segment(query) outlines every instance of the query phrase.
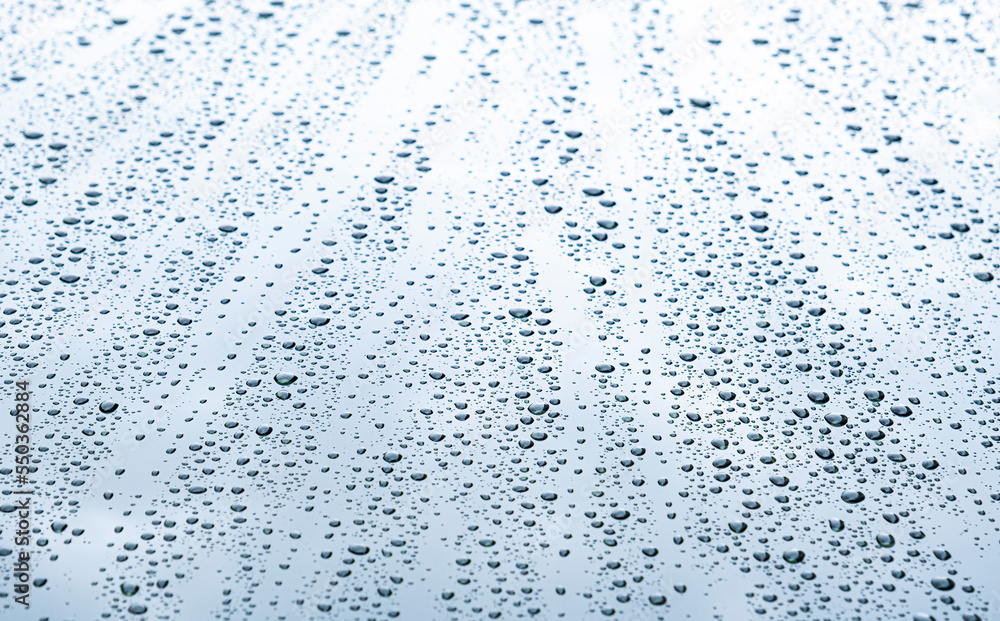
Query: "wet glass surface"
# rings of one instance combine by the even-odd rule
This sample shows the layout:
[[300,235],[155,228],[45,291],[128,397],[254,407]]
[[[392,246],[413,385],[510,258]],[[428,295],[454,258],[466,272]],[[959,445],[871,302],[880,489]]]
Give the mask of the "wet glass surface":
[[[914,619],[992,620],[1000,606],[997,350],[999,253],[995,156],[1000,133],[996,3],[952,3],[552,2],[148,2],[7,3],[0,41],[2,140],[0,327],[6,408],[0,516],[0,617],[7,619]],[[32,489],[30,610],[14,601],[18,489]],[[15,463],[16,403],[30,403],[31,480],[18,483]]]

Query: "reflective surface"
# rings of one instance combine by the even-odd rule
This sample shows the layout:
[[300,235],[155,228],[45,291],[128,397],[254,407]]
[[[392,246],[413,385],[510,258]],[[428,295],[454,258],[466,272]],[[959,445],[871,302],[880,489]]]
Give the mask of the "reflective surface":
[[3,129],[1,341],[6,402],[13,410],[17,381],[30,381],[33,510],[31,609],[13,602],[15,418],[3,427],[3,619],[474,619],[478,618],[769,619],[992,619],[1000,605],[996,364],[998,270],[996,4],[820,4],[544,2],[192,3],[6,4],[0,101]]

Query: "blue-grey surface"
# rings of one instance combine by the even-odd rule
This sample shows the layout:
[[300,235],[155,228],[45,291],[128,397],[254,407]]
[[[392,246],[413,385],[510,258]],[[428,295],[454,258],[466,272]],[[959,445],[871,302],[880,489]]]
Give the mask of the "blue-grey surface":
[[0,27],[1,343],[4,407],[15,409],[15,381],[30,381],[34,502],[31,609],[14,603],[14,418],[3,426],[0,617],[6,619],[742,619],[987,620],[1000,615],[1000,475],[996,349],[1000,258],[996,154],[1000,138],[1000,88],[995,61],[1000,3],[989,2],[691,2],[383,0],[369,3],[134,0],[119,2],[5,2]]

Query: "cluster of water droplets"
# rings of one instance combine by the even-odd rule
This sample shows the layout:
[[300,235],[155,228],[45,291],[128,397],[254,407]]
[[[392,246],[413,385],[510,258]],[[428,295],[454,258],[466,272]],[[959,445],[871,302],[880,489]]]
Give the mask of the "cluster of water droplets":
[[[997,612],[998,425],[995,363],[1000,224],[994,205],[996,37],[988,7],[867,5],[758,6],[747,3],[381,3],[348,6],[277,0],[257,5],[148,3],[109,11],[95,4],[14,6],[12,27],[0,36],[3,139],[0,306],[5,385],[32,382],[35,581],[30,615],[13,602],[9,573],[0,588],[3,618],[199,618],[324,619],[625,618],[988,619]],[[5,490],[15,485],[10,461],[0,471]],[[16,510],[5,496],[0,518]]]

